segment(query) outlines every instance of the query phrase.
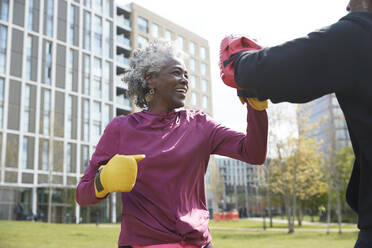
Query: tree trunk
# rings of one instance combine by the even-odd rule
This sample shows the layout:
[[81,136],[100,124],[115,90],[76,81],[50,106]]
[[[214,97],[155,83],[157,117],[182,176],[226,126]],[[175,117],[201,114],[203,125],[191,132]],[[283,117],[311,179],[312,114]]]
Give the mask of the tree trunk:
[[338,233],[341,234],[342,234],[342,212],[341,208],[340,193],[339,177],[337,177],[335,183],[336,198],[336,202],[337,206],[336,207],[336,211],[338,219]]
[[301,205],[298,209],[297,214],[298,225],[301,226],[302,226],[302,219],[303,215],[302,213],[302,209]]

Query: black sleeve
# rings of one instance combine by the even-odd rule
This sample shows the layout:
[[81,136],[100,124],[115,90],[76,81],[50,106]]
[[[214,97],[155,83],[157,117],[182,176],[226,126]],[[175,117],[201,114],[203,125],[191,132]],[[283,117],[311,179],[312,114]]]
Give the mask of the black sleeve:
[[268,48],[258,51],[248,51],[240,54],[234,65],[235,69],[235,80],[240,87],[261,100],[268,99],[275,103],[286,101],[296,103],[302,103],[310,101],[326,94],[348,90],[353,87],[355,82],[360,74],[361,61],[363,56],[362,39],[365,35],[365,30],[355,23],[345,20],[341,20],[333,25],[318,31],[308,34],[308,36],[290,41],[278,46]]

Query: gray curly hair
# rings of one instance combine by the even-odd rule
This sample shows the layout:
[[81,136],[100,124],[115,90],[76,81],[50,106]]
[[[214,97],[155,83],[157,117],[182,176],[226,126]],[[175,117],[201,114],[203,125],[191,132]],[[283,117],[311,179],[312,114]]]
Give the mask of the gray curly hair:
[[165,65],[171,58],[179,58],[184,59],[185,55],[184,53],[176,48],[173,42],[162,40],[155,40],[151,42],[146,47],[135,50],[130,60],[130,67],[125,73],[123,79],[124,83],[128,83],[128,93],[129,97],[133,99],[138,107],[143,108],[147,107],[148,105],[145,99],[145,95],[149,90],[146,83],[146,76],[160,72],[161,67]]

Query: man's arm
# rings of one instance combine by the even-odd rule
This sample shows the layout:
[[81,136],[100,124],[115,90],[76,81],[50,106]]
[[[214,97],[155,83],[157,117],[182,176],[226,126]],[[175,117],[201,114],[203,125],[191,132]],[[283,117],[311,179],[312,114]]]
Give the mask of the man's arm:
[[263,49],[259,51],[250,51],[242,52],[235,62],[234,67],[235,69],[234,76],[238,86],[246,90],[251,94],[257,96],[260,100],[269,99],[274,103],[286,101],[296,103],[301,103],[310,101],[329,93],[340,92],[352,89],[361,73],[361,64],[365,63],[363,51],[363,47],[366,31],[357,24],[346,20],[341,20],[335,24],[324,29],[309,34],[308,36],[290,41],[278,46]]

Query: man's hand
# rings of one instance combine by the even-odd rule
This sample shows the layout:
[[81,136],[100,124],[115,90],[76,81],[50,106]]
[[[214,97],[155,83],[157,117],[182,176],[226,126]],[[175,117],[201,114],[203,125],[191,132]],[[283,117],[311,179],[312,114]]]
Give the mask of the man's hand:
[[105,197],[108,193],[115,192],[130,192],[134,186],[137,176],[137,163],[143,159],[146,155],[121,155],[117,154],[109,160],[107,164],[100,167],[97,172],[94,183],[95,189],[96,197],[101,198]]

